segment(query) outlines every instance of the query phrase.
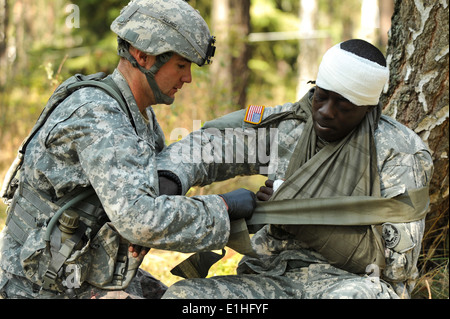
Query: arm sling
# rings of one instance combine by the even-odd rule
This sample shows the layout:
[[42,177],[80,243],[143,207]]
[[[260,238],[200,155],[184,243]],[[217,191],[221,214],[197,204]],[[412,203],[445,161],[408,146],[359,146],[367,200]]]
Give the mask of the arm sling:
[[[425,217],[429,204],[428,187],[411,190],[394,198],[382,198],[381,194],[374,135],[381,113],[380,105],[367,114],[359,126],[340,141],[327,144],[317,150],[317,137],[313,128],[311,112],[311,95],[307,94],[301,101],[295,116],[289,115],[285,119],[296,118],[306,122],[302,135],[294,150],[285,175],[285,181],[267,202],[258,202],[251,219],[232,221],[229,241],[227,246],[244,255],[256,257],[256,253],[252,250],[248,226],[269,224],[273,227],[280,228],[310,248],[320,253],[334,266],[357,274],[364,273],[368,265],[375,264],[381,269],[385,268],[384,245],[380,232],[381,224],[388,222],[401,223],[419,220]],[[204,277],[194,270],[197,266],[183,265],[185,278]],[[279,113],[265,119],[258,125],[263,126],[283,118]],[[197,262],[199,257],[194,255],[190,259]],[[220,259],[220,255],[213,259]]]

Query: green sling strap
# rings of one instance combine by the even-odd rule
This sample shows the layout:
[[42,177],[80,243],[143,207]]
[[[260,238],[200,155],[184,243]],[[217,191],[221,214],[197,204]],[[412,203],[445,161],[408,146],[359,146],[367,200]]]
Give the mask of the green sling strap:
[[232,228],[227,246],[242,254],[247,255],[253,251],[247,242],[241,239],[249,236],[248,225],[278,224],[289,225],[344,225],[348,226],[367,225],[379,225],[387,222],[398,223],[411,222],[425,218],[429,204],[429,186],[411,190],[406,193],[392,199],[366,196],[335,197],[314,199],[290,199],[278,201],[258,202],[251,219],[247,221],[243,219],[231,223]]
[[263,224],[273,224],[334,225],[366,225],[379,224],[387,222],[398,223],[419,220],[425,217],[429,202],[428,187],[421,188],[410,190],[406,193],[393,198],[386,198],[366,196],[353,196],[322,198],[290,199],[278,201],[259,202],[252,217],[247,223],[248,225]]
[[[293,225],[339,225],[343,226],[372,225],[380,225],[387,222],[396,223],[412,222],[425,218],[429,204],[429,186],[415,189],[394,198],[382,198],[366,196],[335,197],[327,198],[299,199],[290,199],[278,201],[257,202],[257,206],[250,220],[243,219],[231,221],[230,237],[226,246],[243,255],[256,256],[251,246],[249,226],[254,225],[274,224]],[[225,254],[219,255],[212,252],[203,252],[193,255],[175,267],[171,272],[175,275],[185,278],[202,278],[206,277],[208,269]]]

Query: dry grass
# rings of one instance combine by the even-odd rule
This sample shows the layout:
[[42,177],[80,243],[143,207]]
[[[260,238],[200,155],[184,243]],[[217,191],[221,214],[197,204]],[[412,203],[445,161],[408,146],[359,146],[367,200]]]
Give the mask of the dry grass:
[[418,280],[412,296],[414,298],[437,299],[449,299],[449,258],[448,254],[449,250],[449,241],[448,234],[449,230],[448,209],[448,205],[446,209],[436,216],[428,216],[427,223],[428,226],[424,235],[422,248],[423,252],[419,259],[418,265],[420,276]]
[[414,290],[412,297],[416,299],[449,299],[449,282],[448,261],[448,257],[444,260],[440,260],[437,266],[428,271],[420,277]]

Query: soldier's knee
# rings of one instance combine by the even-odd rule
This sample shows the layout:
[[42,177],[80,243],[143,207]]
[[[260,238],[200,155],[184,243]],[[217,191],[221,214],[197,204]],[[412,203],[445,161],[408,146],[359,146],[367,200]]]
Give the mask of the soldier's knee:
[[190,281],[186,280],[182,280],[169,287],[162,297],[162,299],[180,299],[195,298],[196,292],[198,292],[198,288],[197,290]]
[[363,278],[356,280],[351,280],[342,282],[334,286],[329,289],[323,294],[323,298],[328,299],[375,299],[382,298],[382,292],[383,290],[379,282],[374,282],[369,279]]

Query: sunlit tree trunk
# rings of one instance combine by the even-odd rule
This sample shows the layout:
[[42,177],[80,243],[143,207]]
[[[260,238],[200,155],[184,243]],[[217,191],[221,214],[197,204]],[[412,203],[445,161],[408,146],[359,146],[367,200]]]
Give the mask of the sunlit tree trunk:
[[360,27],[358,34],[358,38],[364,39],[371,43],[377,43],[378,37],[378,31],[380,23],[379,14],[380,12],[378,2],[377,0],[362,0],[361,9]]
[[297,91],[297,99],[301,99],[311,87],[307,82],[316,78],[319,62],[317,58],[319,55],[320,48],[318,39],[313,37],[313,33],[317,28],[318,4],[316,0],[300,0],[299,14],[300,20],[299,30],[307,37],[308,33],[311,37],[304,38],[299,40],[299,45],[300,53],[297,59],[298,63],[299,77]]
[[391,18],[393,14],[394,5],[392,0],[378,0],[379,4],[379,26],[380,30],[379,37],[379,41],[378,45],[382,48],[386,48],[387,47],[388,37],[388,32],[391,26]]
[[[211,69],[215,75],[212,79],[214,83],[218,82],[223,82],[222,85],[227,86],[231,83],[230,58],[230,49],[227,44],[228,43],[230,18],[229,11],[229,0],[212,0],[212,21],[211,25],[212,33],[216,36],[218,49],[217,48]],[[231,86],[229,88],[231,91]]]
[[[449,133],[449,9],[447,1],[406,1],[396,0],[388,45],[387,55],[390,71],[390,81],[382,101],[385,106],[385,112],[414,130],[430,147],[435,167],[430,189],[431,209],[427,219],[427,232],[446,237],[448,230],[448,214],[449,184],[448,175],[449,163],[448,159],[449,145],[448,141]],[[435,242],[424,242],[424,246],[432,252],[443,240],[436,241],[436,236],[431,236],[430,240]]]

